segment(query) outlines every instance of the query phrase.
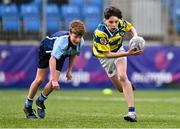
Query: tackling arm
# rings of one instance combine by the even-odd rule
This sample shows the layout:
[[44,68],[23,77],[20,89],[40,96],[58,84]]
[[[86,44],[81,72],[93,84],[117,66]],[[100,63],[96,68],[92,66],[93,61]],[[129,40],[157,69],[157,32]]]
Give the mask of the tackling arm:
[[53,88],[57,89],[59,86],[58,81],[58,77],[56,69],[56,58],[53,56],[52,55],[49,61],[50,73],[50,80],[52,83]]
[[66,73],[67,80],[71,80],[72,78],[72,67],[74,63],[75,59],[76,56],[72,56],[70,57],[69,58],[69,63],[68,67],[67,74]]
[[74,63],[75,57],[77,56],[72,56],[68,58],[70,59],[69,60],[68,71],[72,71],[72,67]]

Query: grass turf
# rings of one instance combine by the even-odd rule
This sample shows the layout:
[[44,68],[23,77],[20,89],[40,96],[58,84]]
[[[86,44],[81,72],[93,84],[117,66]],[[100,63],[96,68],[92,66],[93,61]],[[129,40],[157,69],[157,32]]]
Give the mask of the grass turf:
[[[25,99],[27,95],[27,90],[0,90],[0,128],[180,128],[180,111],[179,113],[180,105],[180,91],[166,91],[162,90],[152,91],[135,91],[136,110],[138,117],[138,122],[134,123],[127,122],[123,120],[123,115],[127,113],[127,106],[124,100],[123,94],[119,93],[115,91],[112,95],[104,95],[101,90],[62,90],[53,92],[49,97],[45,103],[46,105],[46,118],[44,119],[30,120],[26,119],[23,111],[24,103]],[[35,103],[33,106],[36,109]],[[38,91],[38,96],[40,93]]]

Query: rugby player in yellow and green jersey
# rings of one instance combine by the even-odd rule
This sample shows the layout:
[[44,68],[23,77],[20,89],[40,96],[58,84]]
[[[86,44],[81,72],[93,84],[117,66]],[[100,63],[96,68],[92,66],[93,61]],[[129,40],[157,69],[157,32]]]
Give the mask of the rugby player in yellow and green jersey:
[[122,44],[123,38],[127,32],[131,33],[133,37],[134,37],[138,36],[136,31],[132,24],[122,18],[121,12],[118,8],[114,7],[110,6],[112,7],[107,7],[104,11],[104,21],[98,25],[97,29],[94,31],[93,40],[93,53],[99,60],[102,66],[105,70],[108,76],[112,82],[115,87],[121,92],[123,91],[128,107],[128,114],[124,116],[125,120],[133,122],[137,121],[135,110],[134,101],[134,96],[131,82],[129,80],[126,73],[127,69],[127,56],[134,55],[138,55],[142,53],[142,51],[138,50],[131,50],[125,51]]
[[118,19],[118,28],[113,32],[112,32],[109,30],[104,22],[98,25],[98,28],[95,30],[94,37],[93,43],[94,41],[93,49],[94,55],[98,57],[105,57],[105,55],[101,52],[106,51],[117,52],[122,45],[123,38],[127,31],[128,32],[129,32],[132,26],[129,22],[122,19]]

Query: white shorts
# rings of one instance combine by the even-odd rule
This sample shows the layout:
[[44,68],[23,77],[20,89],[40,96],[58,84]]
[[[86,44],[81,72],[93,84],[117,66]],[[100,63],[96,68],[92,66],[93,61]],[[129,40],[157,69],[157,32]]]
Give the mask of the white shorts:
[[[117,74],[117,71],[116,64],[118,60],[123,59],[127,62],[127,58],[125,55],[124,57],[112,58],[98,58],[102,66],[105,70],[108,76],[108,77],[112,77]],[[125,51],[123,47],[123,45],[117,52]]]

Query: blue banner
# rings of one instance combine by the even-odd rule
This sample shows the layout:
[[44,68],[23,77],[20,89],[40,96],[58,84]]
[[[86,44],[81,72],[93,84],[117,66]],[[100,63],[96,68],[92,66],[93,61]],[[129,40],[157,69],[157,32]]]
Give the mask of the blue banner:
[[35,46],[14,46],[4,45],[0,45],[0,88],[19,87],[24,87],[31,83],[32,80],[34,79],[36,70],[38,55],[37,54],[37,47]]
[[180,47],[178,46],[171,46],[165,45],[167,46],[156,46],[146,47],[143,55],[135,56],[137,57],[132,56],[128,57],[128,75],[130,79],[133,83],[135,83],[138,88],[164,88],[168,87],[173,88],[178,88],[180,83],[180,62],[179,58],[180,52]]
[[[174,88],[178,87],[180,82],[180,61],[178,57],[180,53],[180,47],[164,46],[148,46],[142,55],[134,56],[128,56],[128,76],[131,81],[135,84],[137,88],[144,88],[148,89],[155,88],[165,88],[169,87]],[[38,46],[22,46],[0,45],[0,88],[28,88],[35,77],[37,68],[38,56]],[[112,84],[108,78],[104,70],[101,66],[99,62],[96,57],[92,56],[92,50],[91,46],[85,46],[82,51],[80,55],[76,59],[73,69],[73,77],[71,81],[67,81],[66,76],[66,72],[68,60],[65,62],[63,70],[59,79],[60,84],[61,88],[103,88],[108,87],[113,88]],[[48,80],[49,76],[49,72],[45,81],[41,87],[43,87]]]

